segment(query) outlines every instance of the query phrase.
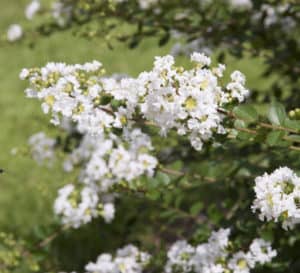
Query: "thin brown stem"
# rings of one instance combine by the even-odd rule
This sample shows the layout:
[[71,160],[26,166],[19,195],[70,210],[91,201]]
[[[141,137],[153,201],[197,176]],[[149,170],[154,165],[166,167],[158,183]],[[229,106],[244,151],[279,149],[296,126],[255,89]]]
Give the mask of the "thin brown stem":
[[[188,173],[181,171],[179,171],[160,166],[159,169],[160,171],[170,175],[180,176],[184,176],[189,175]],[[216,179],[211,177],[203,176],[196,174],[195,174],[190,175],[194,178],[198,179],[202,179],[208,182],[212,183],[216,182]]]

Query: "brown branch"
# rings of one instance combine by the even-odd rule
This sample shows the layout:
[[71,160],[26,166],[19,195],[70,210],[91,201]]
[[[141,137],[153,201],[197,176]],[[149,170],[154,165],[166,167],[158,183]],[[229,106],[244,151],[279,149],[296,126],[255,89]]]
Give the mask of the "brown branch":
[[[286,132],[299,134],[299,132],[300,131],[296,130],[282,126],[272,124],[264,122],[259,122],[258,121],[257,126],[264,128],[276,130],[286,131]],[[236,116],[233,112],[227,111],[223,109],[219,108],[218,111],[218,112],[223,114],[231,118],[236,119],[241,119]]]

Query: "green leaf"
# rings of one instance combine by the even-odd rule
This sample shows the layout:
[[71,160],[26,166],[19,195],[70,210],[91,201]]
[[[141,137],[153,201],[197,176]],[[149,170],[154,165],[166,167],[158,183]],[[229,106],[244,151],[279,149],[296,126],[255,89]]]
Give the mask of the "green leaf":
[[300,130],[300,121],[298,120],[293,120],[286,118],[284,122],[284,126],[291,129],[296,130]]
[[238,132],[237,138],[241,140],[248,141],[253,141],[254,139],[254,138],[253,134],[247,133],[249,132],[245,132],[241,131],[243,132]]
[[266,141],[268,145],[273,146],[277,145],[282,139],[282,137],[283,137],[285,133],[282,131],[274,131],[270,132],[267,136],[267,137]]
[[235,128],[246,128],[246,125],[244,121],[240,119],[236,119],[238,120],[235,120],[234,125]]
[[277,125],[283,125],[286,118],[286,113],[283,105],[277,102],[273,102],[270,107],[268,113],[268,118],[271,123]]
[[148,198],[154,201],[158,200],[160,197],[160,192],[156,190],[152,190],[154,191],[148,191],[147,196]]
[[271,241],[275,240],[274,239],[274,234],[272,230],[269,229],[267,230],[262,231],[261,236],[264,240]]
[[198,202],[194,204],[190,207],[190,212],[192,215],[196,215],[203,209],[204,205],[202,202]]
[[214,224],[219,224],[220,220],[222,219],[222,215],[219,209],[217,209],[216,205],[212,204],[213,205],[210,205],[207,211],[209,218]]
[[253,106],[249,105],[241,105],[239,106],[238,106],[233,109],[233,113],[240,119],[247,122],[253,122],[257,120],[258,118],[258,114],[256,110]]
[[292,134],[288,135],[287,138],[291,141],[297,142],[300,143],[300,135]]
[[166,174],[161,172],[157,172],[157,174],[155,178],[159,183],[160,184],[168,185],[171,181],[170,177]]

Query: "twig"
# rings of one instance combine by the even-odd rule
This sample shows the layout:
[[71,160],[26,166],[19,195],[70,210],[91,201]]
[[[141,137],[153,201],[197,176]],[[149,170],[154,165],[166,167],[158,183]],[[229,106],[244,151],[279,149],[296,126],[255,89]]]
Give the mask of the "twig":
[[[178,176],[184,176],[189,175],[188,173],[181,171],[179,171],[160,166],[159,169],[160,171],[165,173],[168,174]],[[202,179],[208,182],[212,183],[216,182],[216,179],[211,177],[203,176],[196,174],[191,174],[191,176],[197,179]]]

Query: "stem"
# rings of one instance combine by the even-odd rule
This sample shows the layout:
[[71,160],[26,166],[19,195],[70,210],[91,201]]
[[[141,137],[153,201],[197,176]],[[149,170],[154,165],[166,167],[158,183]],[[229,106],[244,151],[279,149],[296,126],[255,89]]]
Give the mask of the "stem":
[[[258,127],[265,128],[273,130],[278,130],[288,132],[288,133],[299,134],[299,132],[300,131],[289,128],[282,126],[272,124],[264,122],[258,122],[257,125]],[[218,109],[218,113],[219,112],[229,117],[234,119],[238,119],[234,113],[227,111],[223,109]],[[254,135],[257,134],[257,130],[245,128],[235,128],[236,130],[246,132]],[[283,139],[290,142],[295,142],[300,143],[300,140],[296,140],[288,137],[289,136],[283,136]],[[289,149],[300,151],[300,147],[294,146],[290,146]]]
[[[35,250],[37,250],[45,247],[61,234],[61,233],[69,228],[69,225],[64,225],[44,239],[38,242],[34,247]],[[22,255],[24,258],[32,255],[30,251],[26,250],[25,250]]]
[[53,233],[41,241],[36,245],[36,248],[41,249],[39,248],[44,248],[46,246],[50,243],[58,236],[64,231],[68,229],[70,227],[67,225],[65,225],[63,226]]
[[[170,169],[160,166],[159,169],[160,171],[165,173],[168,174],[178,176],[185,176],[190,174],[187,173],[182,171],[178,171],[176,170]],[[192,174],[191,176],[194,178],[198,179],[202,179],[208,182],[212,183],[216,182],[216,179],[211,177],[203,176],[196,174]]]
[[289,149],[297,151],[300,151],[300,147],[294,146],[290,146]]
[[293,133],[294,133],[298,134],[299,132],[299,131],[292,129],[281,126],[269,124],[267,123],[261,122],[257,124],[261,126],[261,127],[275,130],[279,130],[288,132]]

